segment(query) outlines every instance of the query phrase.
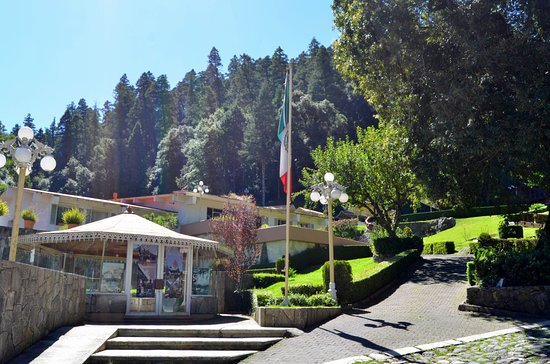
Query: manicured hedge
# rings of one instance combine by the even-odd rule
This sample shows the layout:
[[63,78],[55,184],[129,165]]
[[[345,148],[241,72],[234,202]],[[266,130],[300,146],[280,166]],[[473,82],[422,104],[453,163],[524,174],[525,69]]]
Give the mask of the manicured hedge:
[[253,277],[254,287],[259,288],[265,288],[275,283],[284,281],[285,280],[285,276],[280,274],[264,273],[256,273],[258,274],[253,274]]
[[440,242],[424,243],[424,246],[422,254],[453,254],[455,251],[455,245],[453,241],[443,241],[445,242]]
[[523,238],[523,227],[519,225],[506,225],[502,226],[499,226],[498,232],[499,236],[499,238],[504,239],[512,238],[516,238],[520,239]]
[[[337,302],[327,293],[322,293],[309,296],[301,294],[292,293],[288,295],[290,306],[312,307],[319,306],[325,306],[332,307],[337,306]],[[255,307],[276,306],[281,306],[284,297],[280,296],[273,296],[268,292],[256,292]]]
[[466,274],[469,285],[471,286],[475,285],[477,281],[475,275],[476,275],[475,266],[475,262],[473,261],[468,261],[466,265]]
[[[317,294],[322,293],[324,289],[323,285],[298,284],[300,285],[289,285],[289,294],[302,294],[307,296],[311,296]],[[284,286],[280,288],[283,295],[284,295],[285,286],[284,288]]]
[[[338,302],[342,304],[350,302],[352,281],[353,279],[351,266],[349,262],[344,260],[334,260],[334,277],[337,294]],[[327,292],[329,288],[330,276],[330,266],[329,262],[325,262],[322,268],[322,273],[324,289]]]
[[493,238],[487,239],[482,239],[480,238],[478,242],[473,242],[469,243],[470,254],[474,254],[475,255],[480,248],[484,248],[491,247],[501,251],[502,250],[516,250],[524,248],[529,249],[534,249],[537,245],[537,239],[497,239]]
[[420,253],[423,249],[423,238],[416,236],[411,237],[386,237],[374,239],[372,245],[372,249],[376,255],[384,257],[390,257],[411,249],[417,249]]
[[[417,249],[413,249],[401,253],[396,256],[397,259],[389,266],[371,276],[359,281],[352,282],[351,291],[351,302],[357,302],[366,299],[380,289],[394,280],[397,276],[411,265],[419,260],[420,254]],[[338,284],[337,287],[337,294],[339,294]]]

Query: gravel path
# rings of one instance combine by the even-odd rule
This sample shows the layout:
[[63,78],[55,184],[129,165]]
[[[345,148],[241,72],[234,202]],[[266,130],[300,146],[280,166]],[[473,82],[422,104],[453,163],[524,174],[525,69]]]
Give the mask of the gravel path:
[[413,273],[390,287],[377,303],[356,308],[298,337],[283,340],[265,351],[246,359],[243,363],[320,363],[374,352],[423,344],[494,331],[538,321],[534,318],[510,317],[497,317],[458,311],[458,305],[465,301],[466,289],[465,264],[470,258],[466,256],[426,256],[424,263]]

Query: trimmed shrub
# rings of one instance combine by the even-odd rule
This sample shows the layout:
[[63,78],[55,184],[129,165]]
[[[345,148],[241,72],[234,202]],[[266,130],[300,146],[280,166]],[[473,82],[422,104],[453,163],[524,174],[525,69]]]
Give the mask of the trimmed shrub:
[[9,214],[9,208],[8,204],[4,201],[0,200],[0,216],[4,216]]
[[257,274],[253,274],[253,279],[254,287],[259,288],[265,288],[275,283],[280,282],[285,280],[285,276],[280,274],[260,273],[255,273]]
[[514,238],[523,238],[523,227],[518,225],[502,225],[504,226],[499,226],[498,231],[499,236],[501,239]]
[[[310,296],[318,294],[322,292],[324,288],[323,285],[322,285],[321,285],[299,284],[301,285],[289,285],[289,294],[302,294],[308,296]],[[284,287],[281,287],[281,291],[284,296]]]
[[417,249],[420,253],[423,249],[423,238],[416,236],[411,237],[413,238],[401,237],[385,237],[374,239],[372,245],[372,249],[376,256],[389,257],[394,256],[400,253],[412,249]]
[[475,262],[473,261],[468,261],[466,265],[466,274],[468,283],[470,286],[474,286],[476,284],[476,280],[475,273],[476,275]]
[[361,238],[362,232],[357,229],[358,219],[357,218],[353,219],[343,219],[335,221],[333,227],[334,235],[336,236],[353,240],[358,240]]
[[530,205],[529,208],[528,212],[533,213],[540,213],[544,212],[548,210],[548,206],[546,204],[540,203],[534,203]]
[[323,293],[321,294],[316,294],[308,297],[307,302],[308,306],[325,306],[332,307],[337,306],[337,303],[332,297],[329,293]]
[[481,247],[481,243],[479,242],[470,242],[469,245],[469,250],[470,254],[474,254],[475,255],[480,247]]
[[290,305],[295,306],[309,306],[308,297],[308,296],[301,294],[289,294],[289,301]]
[[269,303],[273,296],[270,292],[256,292],[256,302],[258,307],[263,307],[268,306]]
[[338,246],[334,247],[334,251],[335,259],[340,260],[347,260],[363,258],[372,257],[372,252],[369,246],[365,244],[366,245],[348,246]]
[[455,245],[453,241],[444,241],[446,242],[441,242],[425,243],[424,245],[423,254],[451,254],[455,252]]
[[[352,283],[351,292],[351,302],[357,302],[366,299],[392,281],[402,272],[419,259],[419,251],[415,249],[412,249],[396,255],[395,260],[392,264],[369,277],[363,279]],[[337,284],[337,293],[339,298],[340,292]]]
[[278,258],[275,263],[275,267],[276,273],[281,274],[284,272],[285,266],[285,259],[283,256],[282,258]]
[[[351,290],[351,286],[353,278],[351,265],[347,261],[341,260],[334,260],[334,276],[338,299],[339,303],[346,303],[350,302]],[[330,265],[328,261],[322,266],[322,272],[324,288],[325,291],[328,291],[329,287],[330,275]]]

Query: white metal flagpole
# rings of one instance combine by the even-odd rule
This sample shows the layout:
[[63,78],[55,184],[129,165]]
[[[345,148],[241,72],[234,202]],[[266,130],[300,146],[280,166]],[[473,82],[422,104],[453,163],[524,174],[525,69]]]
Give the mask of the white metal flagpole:
[[289,62],[289,98],[288,102],[289,108],[288,112],[287,141],[287,184],[286,207],[286,225],[285,248],[285,295],[283,305],[289,305],[288,297],[289,285],[288,281],[289,277],[289,249],[290,227],[290,207],[292,183],[291,162],[291,144],[292,110],[292,61]]

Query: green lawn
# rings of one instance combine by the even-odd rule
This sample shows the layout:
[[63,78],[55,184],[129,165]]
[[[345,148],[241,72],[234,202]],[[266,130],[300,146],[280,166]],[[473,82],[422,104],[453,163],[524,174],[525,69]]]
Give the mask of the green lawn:
[[[502,216],[494,216],[486,216],[467,218],[456,219],[456,224],[453,228],[445,230],[437,234],[424,238],[424,242],[451,241],[455,242],[455,247],[457,251],[465,247],[468,247],[469,242],[473,239],[478,237],[482,233],[488,233],[494,237],[498,237],[498,225]],[[536,228],[524,228],[524,237],[527,238],[534,237],[535,235]]]
[[[353,280],[356,281],[360,280],[372,275],[391,264],[393,260],[375,263],[372,258],[362,258],[360,259],[348,260],[352,268]],[[322,266],[317,266],[312,268],[310,272],[305,272],[302,274],[297,274],[293,277],[289,277],[289,285],[305,284],[322,285]],[[282,296],[281,287],[284,287],[284,282],[278,282],[264,289],[257,290],[260,292],[270,291],[273,296]]]

